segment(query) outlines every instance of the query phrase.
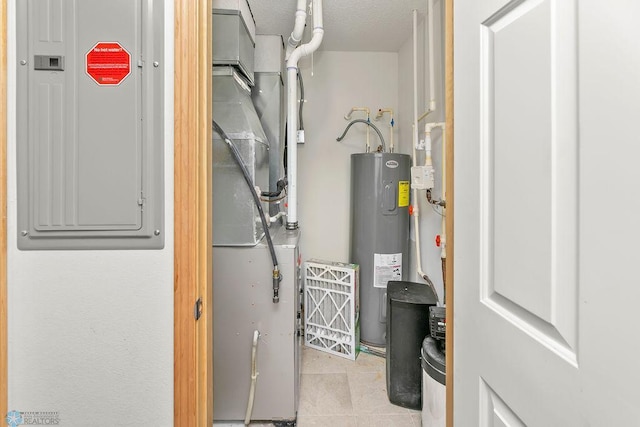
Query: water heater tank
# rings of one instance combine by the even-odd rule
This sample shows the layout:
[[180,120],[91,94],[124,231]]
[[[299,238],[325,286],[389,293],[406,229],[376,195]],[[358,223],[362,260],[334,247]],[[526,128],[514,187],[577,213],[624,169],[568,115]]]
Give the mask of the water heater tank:
[[381,346],[385,346],[386,320],[386,289],[388,281],[405,280],[408,266],[409,234],[410,159],[408,155],[393,153],[360,153],[351,155],[351,242],[350,257],[352,262],[360,265],[360,311],[361,341],[367,344]]

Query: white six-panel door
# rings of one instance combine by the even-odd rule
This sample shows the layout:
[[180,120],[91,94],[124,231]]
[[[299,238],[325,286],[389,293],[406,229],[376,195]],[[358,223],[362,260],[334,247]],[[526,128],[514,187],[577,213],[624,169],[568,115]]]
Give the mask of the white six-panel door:
[[454,0],[455,183],[455,269],[454,418],[456,426],[640,426],[640,152],[640,2],[628,0],[606,2],[565,0]]

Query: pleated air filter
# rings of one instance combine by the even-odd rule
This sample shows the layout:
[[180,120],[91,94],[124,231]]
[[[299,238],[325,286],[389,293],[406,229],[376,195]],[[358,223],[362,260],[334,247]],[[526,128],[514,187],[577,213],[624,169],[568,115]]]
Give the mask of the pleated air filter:
[[352,360],[355,360],[359,351],[359,300],[358,296],[359,266],[355,264],[351,264],[314,260],[310,260],[305,263],[304,285],[305,289],[305,345],[310,347]]

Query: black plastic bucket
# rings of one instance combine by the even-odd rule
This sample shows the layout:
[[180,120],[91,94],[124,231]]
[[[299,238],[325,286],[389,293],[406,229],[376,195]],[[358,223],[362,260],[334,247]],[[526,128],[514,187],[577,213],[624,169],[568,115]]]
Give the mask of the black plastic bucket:
[[418,283],[399,281],[389,281],[387,287],[387,348],[386,369],[387,391],[389,401],[394,404],[411,409],[420,410],[422,406],[421,381],[422,377],[421,356],[422,342],[429,333],[429,307],[437,304],[436,296],[428,285]]

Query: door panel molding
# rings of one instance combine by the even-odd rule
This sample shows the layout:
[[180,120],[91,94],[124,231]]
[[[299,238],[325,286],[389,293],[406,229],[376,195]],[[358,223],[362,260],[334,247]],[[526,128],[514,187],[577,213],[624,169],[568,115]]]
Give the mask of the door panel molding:
[[479,417],[480,423],[480,427],[527,427],[521,420],[495,391],[480,377],[479,385],[480,389],[480,412]]
[[577,368],[578,306],[578,157],[577,40],[575,4],[548,0],[518,0],[508,3],[482,24],[480,42],[480,199],[480,286],[481,300],[485,306]]

